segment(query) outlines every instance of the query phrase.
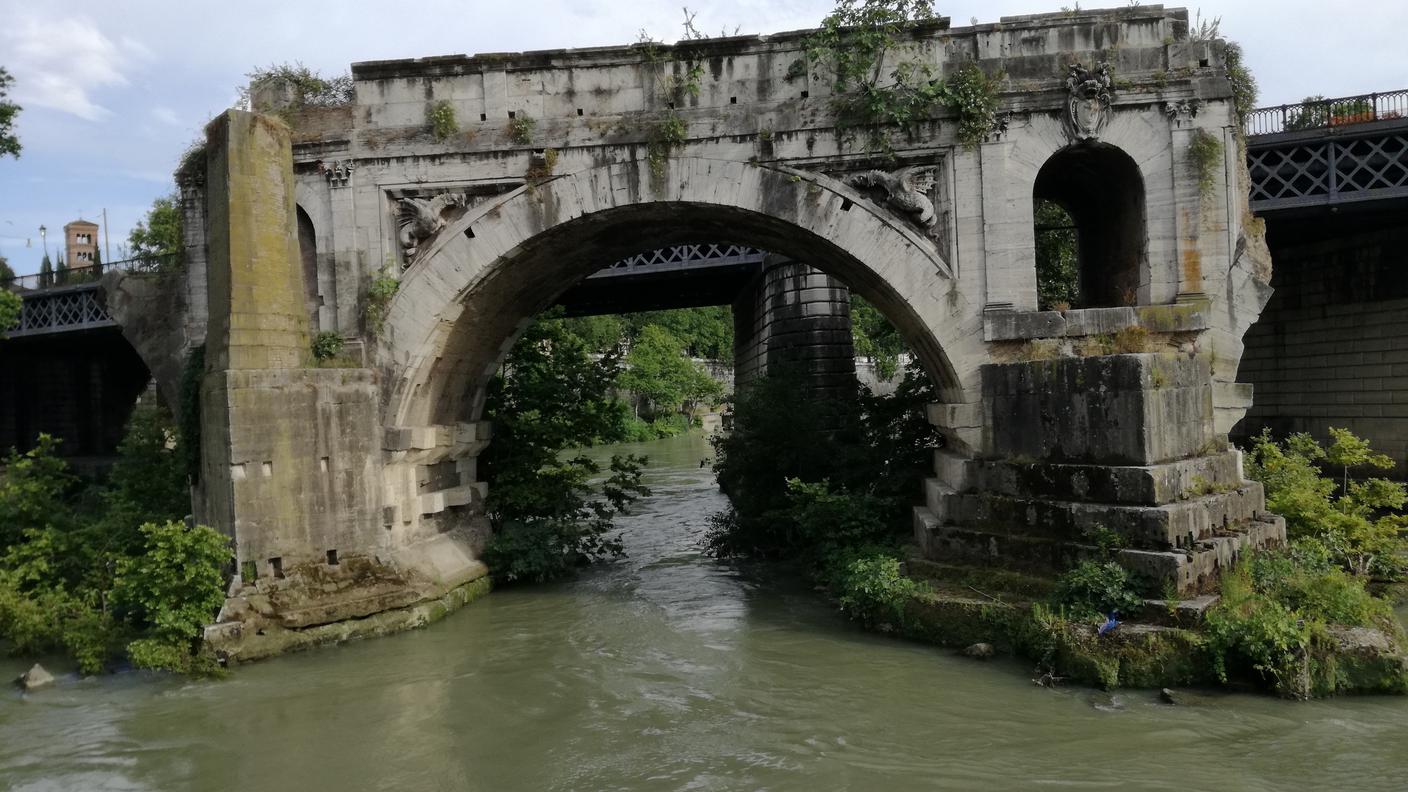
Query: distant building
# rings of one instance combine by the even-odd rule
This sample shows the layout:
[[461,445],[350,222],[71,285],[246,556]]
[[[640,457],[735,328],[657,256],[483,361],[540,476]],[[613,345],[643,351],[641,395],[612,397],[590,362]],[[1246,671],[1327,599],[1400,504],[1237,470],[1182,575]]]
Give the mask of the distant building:
[[65,260],[70,268],[74,268],[91,266],[98,259],[98,238],[99,224],[80,219],[65,225]]

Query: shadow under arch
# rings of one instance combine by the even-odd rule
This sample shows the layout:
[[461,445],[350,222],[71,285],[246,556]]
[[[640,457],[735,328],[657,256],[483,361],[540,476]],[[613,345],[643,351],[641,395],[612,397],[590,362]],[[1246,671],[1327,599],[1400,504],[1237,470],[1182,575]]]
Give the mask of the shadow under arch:
[[686,243],[724,241],[744,244],[786,255],[836,276],[878,307],[896,326],[938,386],[945,402],[975,402],[978,398],[978,368],[986,359],[978,313],[961,295],[952,270],[928,238],[833,178],[809,172],[723,160],[676,158],[659,178],[640,162],[610,164],[555,177],[479,204],[442,230],[406,272],[388,311],[377,360],[384,373],[385,426],[447,425],[478,420],[485,387],[520,331],[566,289],[609,262],[648,249]]
[[1066,211],[1075,224],[1079,267],[1080,307],[1108,307],[1136,304],[1141,283],[1147,280],[1147,234],[1144,181],[1138,164],[1118,146],[1098,142],[1080,142],[1058,150],[1041,167],[1033,185],[1033,201],[1050,200]]

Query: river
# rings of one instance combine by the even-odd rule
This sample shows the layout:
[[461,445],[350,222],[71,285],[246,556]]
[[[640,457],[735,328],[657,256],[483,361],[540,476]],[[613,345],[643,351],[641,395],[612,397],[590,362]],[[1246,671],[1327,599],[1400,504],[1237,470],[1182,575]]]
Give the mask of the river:
[[[1212,695],[1186,708],[1162,705],[1150,691],[1104,694],[1080,688],[1049,690],[1032,685],[1029,665],[1015,661],[978,662],[945,651],[862,632],[847,623],[801,581],[772,567],[717,562],[701,555],[697,544],[708,514],[724,504],[707,469],[698,468],[709,449],[699,436],[629,446],[650,455],[652,496],[621,522],[629,556],[562,584],[502,590],[424,630],[280,658],[240,668],[224,679],[193,681],[132,671],[84,680],[62,675],[58,686],[26,696],[11,688],[0,692],[0,790],[46,790],[653,790],[1164,789],[1173,790],[1408,789],[1408,698],[1377,697],[1293,703],[1255,695]],[[0,659],[0,676],[13,679],[26,664]]]

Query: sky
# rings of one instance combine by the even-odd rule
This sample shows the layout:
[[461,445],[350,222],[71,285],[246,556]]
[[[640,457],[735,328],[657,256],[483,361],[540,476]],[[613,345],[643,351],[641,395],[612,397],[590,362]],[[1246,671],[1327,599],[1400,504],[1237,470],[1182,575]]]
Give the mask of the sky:
[[[22,106],[16,129],[23,147],[20,159],[0,158],[0,252],[20,274],[37,271],[43,253],[38,227],[47,225],[50,250],[62,240],[62,225],[79,218],[97,221],[107,212],[110,248],[104,260],[118,259],[130,228],[143,217],[153,200],[174,190],[171,171],[208,119],[231,105],[252,68],[297,61],[328,75],[345,72],[353,61],[620,44],[636,41],[641,30],[662,41],[681,38],[682,0],[420,0],[416,3],[304,0],[209,2],[205,0],[0,0],[0,63],[16,79],[9,98]],[[1223,36],[1241,42],[1261,87],[1259,105],[1290,103],[1312,94],[1335,96],[1408,88],[1408,60],[1402,32],[1408,29],[1406,0],[1276,0],[1226,0],[1199,7],[1204,17],[1220,17]],[[696,3],[696,25],[705,32],[769,33],[816,26],[834,0],[714,0]],[[938,9],[957,26],[998,21],[999,16],[1060,10],[1061,0],[941,0]],[[1086,8],[1122,5],[1113,0]]]

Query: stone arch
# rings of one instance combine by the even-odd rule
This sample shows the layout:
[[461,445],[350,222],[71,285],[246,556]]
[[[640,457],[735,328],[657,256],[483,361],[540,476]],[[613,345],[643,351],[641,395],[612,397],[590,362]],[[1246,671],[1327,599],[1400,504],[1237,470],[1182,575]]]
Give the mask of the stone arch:
[[727,240],[783,253],[842,278],[895,322],[949,403],[978,401],[978,369],[986,357],[978,313],[959,293],[953,272],[928,237],[833,178],[789,168],[701,158],[675,158],[660,177],[640,162],[605,165],[549,179],[478,205],[440,231],[407,271],[389,308],[377,358],[384,373],[384,422],[388,427],[448,426],[478,420],[482,391],[520,330],[567,288],[607,262],[644,249],[688,242]]
[[1102,307],[1136,304],[1139,300],[1139,291],[1148,267],[1148,239],[1144,179],[1138,164],[1120,148],[1106,143],[1085,142],[1065,147],[1048,158],[1037,174],[1033,184],[1033,202],[1048,200],[1062,207],[1074,222],[1078,260],[1081,307]]

